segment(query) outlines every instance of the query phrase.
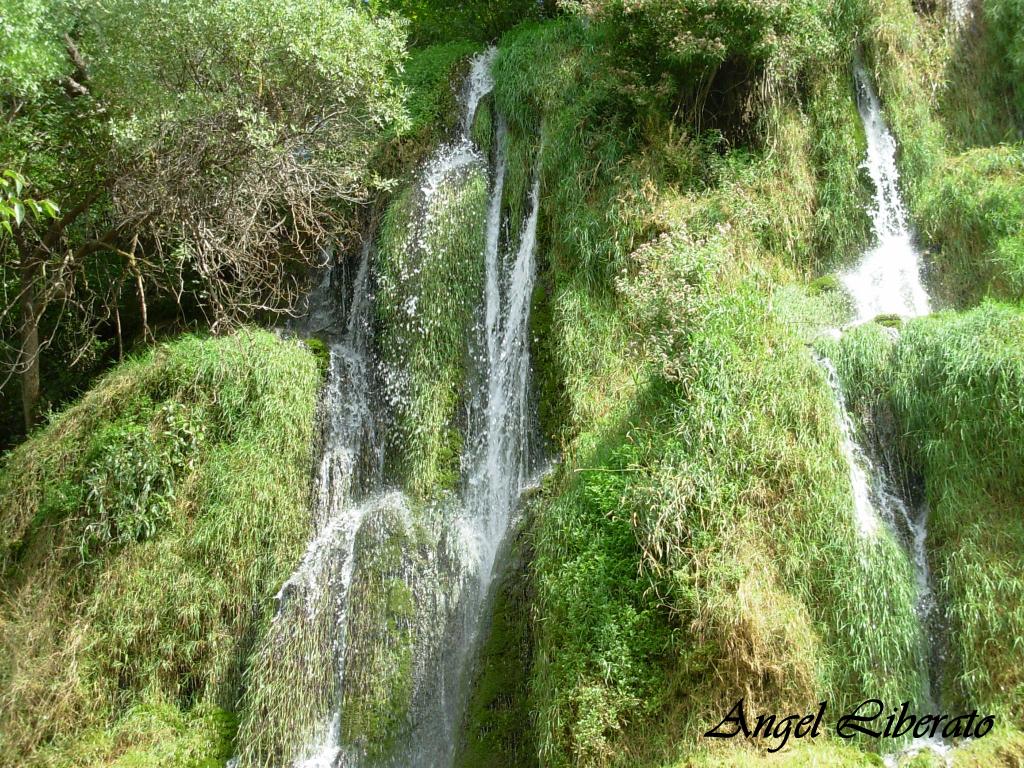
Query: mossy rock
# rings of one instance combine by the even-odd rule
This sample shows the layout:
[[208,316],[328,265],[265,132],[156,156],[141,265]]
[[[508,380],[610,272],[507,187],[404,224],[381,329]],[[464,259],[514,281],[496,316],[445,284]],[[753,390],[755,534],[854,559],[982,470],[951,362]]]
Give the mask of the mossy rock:
[[829,274],[819,277],[812,281],[809,286],[809,292],[813,295],[838,292],[843,290],[842,284],[837,276]]
[[481,151],[485,155],[489,155],[493,147],[494,131],[494,99],[492,94],[488,94],[480,100],[472,122],[470,134],[473,142]]
[[875,317],[873,322],[884,327],[899,330],[904,325],[904,320],[899,314],[882,314]]
[[356,539],[354,573],[348,596],[347,650],[345,660],[342,711],[342,741],[364,754],[369,765],[382,765],[402,758],[402,749],[408,745],[424,702],[438,695],[437,660],[452,627],[463,590],[463,570],[457,553],[449,548],[443,525],[448,516],[442,507],[422,508],[411,504],[406,496],[394,491],[378,500],[365,518]]
[[322,375],[326,378],[328,372],[330,367],[330,350],[327,344],[322,340],[316,337],[312,337],[305,340],[305,345],[315,357],[320,368]]
[[482,162],[473,162],[463,168],[450,170],[432,191],[410,186],[393,202],[385,216],[377,249],[378,285],[376,306],[386,377],[386,393],[393,410],[394,425],[388,446],[387,469],[415,499],[435,499],[458,484],[463,441],[461,422],[466,383],[471,372],[470,346],[474,337],[475,313],[483,294],[483,257],[489,184]]

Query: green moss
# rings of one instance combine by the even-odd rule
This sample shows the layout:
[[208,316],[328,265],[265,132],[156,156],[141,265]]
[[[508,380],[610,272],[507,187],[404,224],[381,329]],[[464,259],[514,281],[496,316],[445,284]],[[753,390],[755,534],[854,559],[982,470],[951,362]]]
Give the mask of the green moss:
[[843,290],[840,280],[835,275],[826,275],[815,279],[810,283],[809,288],[810,292],[814,295],[818,295],[824,293],[831,293]]
[[483,293],[483,260],[488,184],[484,170],[475,164],[451,175],[432,198],[423,198],[418,188],[408,189],[393,202],[384,218],[377,254],[379,282],[375,307],[382,327],[381,339],[396,427],[388,455],[388,470],[416,497],[424,500],[456,486],[462,447],[459,405],[470,368],[468,358],[475,310]]
[[[112,722],[126,722],[145,765],[180,741],[169,722],[196,717],[197,740],[212,732],[204,723],[210,706],[235,700],[251,639],[265,629],[274,593],[302,551],[307,529],[314,412],[321,377],[314,357],[298,343],[281,341],[266,333],[245,331],[216,339],[186,337],[117,367],[83,398],[5,458],[0,477],[0,529],[4,550],[0,717],[5,723],[0,749],[15,760],[32,763],[41,744],[67,745],[70,754]],[[132,711],[167,705],[154,716],[132,715]]]
[[314,337],[304,340],[305,345],[315,357],[319,365],[323,377],[326,378],[330,365],[330,351],[327,345],[323,340]]
[[492,94],[487,94],[479,103],[472,122],[470,134],[473,141],[485,155],[489,155],[493,145],[494,132],[493,99]]
[[458,611],[464,575],[459,553],[453,550],[445,532],[446,508],[442,505],[410,508],[407,498],[395,491],[370,502],[373,506],[367,512],[355,542],[356,567],[348,596],[344,684],[341,695],[343,742],[366,755],[371,765],[389,765],[404,754],[395,750],[408,745],[414,723],[414,714],[434,705],[438,685],[437,660],[454,621],[464,618]]
[[899,314],[882,314],[875,317],[873,320],[876,324],[889,328],[898,329],[902,327],[903,319]]

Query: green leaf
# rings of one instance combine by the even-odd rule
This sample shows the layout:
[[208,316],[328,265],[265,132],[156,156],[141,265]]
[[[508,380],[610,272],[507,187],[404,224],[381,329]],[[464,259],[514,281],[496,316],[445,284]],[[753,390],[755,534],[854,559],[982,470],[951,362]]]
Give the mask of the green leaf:
[[3,173],[6,176],[14,182],[16,190],[15,194],[20,195],[24,186],[25,181],[22,175],[12,170],[8,170]]
[[23,203],[19,200],[14,200],[13,204],[14,216],[16,223],[20,225],[24,221],[25,212]]

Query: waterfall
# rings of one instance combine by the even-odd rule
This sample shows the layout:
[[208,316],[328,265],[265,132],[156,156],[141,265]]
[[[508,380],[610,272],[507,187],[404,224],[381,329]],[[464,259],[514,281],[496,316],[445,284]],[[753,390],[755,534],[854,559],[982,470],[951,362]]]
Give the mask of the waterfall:
[[473,378],[469,406],[470,435],[462,462],[467,474],[453,520],[466,574],[462,594],[459,625],[439,662],[437,685],[424,709],[417,713],[418,725],[407,753],[393,764],[421,768],[450,765],[454,760],[458,736],[468,697],[469,674],[478,646],[492,584],[499,567],[499,554],[506,539],[520,495],[529,483],[531,419],[529,405],[529,316],[534,280],[540,181],[536,175],[529,193],[528,212],[518,239],[503,244],[501,208],[505,177],[507,132],[504,121],[499,114],[496,126],[496,147],[486,225],[483,312],[478,323],[476,345],[480,369]]
[[[409,221],[400,243],[406,257],[396,279],[414,280],[423,260],[434,256],[428,233],[449,223],[433,219],[435,207],[468,179],[487,179],[487,200],[481,253],[484,278],[473,330],[465,345],[473,361],[468,376],[460,490],[425,502],[415,502],[396,487],[385,469],[384,456],[391,425],[389,411],[405,404],[407,379],[402,358],[385,365],[374,359],[374,284],[381,291],[369,244],[362,250],[355,275],[346,280],[344,262],[328,270],[307,298],[303,321],[292,330],[327,339],[331,359],[322,402],[323,447],[314,488],[312,536],[298,565],[277,594],[277,609],[250,671],[234,764],[241,767],[352,768],[364,765],[429,768],[453,763],[493,580],[518,501],[530,473],[529,316],[534,280],[540,185],[535,177],[528,192],[528,211],[519,233],[509,233],[501,215],[507,157],[507,125],[497,114],[491,164],[470,137],[480,101],[492,90],[493,48],[474,58],[462,91],[460,126],[454,138],[438,147],[418,173]],[[420,328],[416,301],[444,301],[444,297],[414,295],[400,307],[413,332]]]
[[949,0],[948,12],[950,17],[951,27],[954,32],[959,32],[964,29],[973,14],[971,0]]
[[864,127],[867,143],[867,154],[864,164],[874,186],[873,204],[869,210],[875,243],[864,255],[856,267],[842,275],[842,282],[854,299],[856,311],[856,322],[867,322],[884,313],[913,318],[930,312],[928,296],[921,281],[921,256],[913,243],[913,238],[907,222],[907,213],[900,194],[896,157],[896,143],[885,122],[878,97],[865,70],[858,64],[854,72],[858,108]]
[[[864,68],[857,62],[854,73],[858,111],[863,122],[868,150],[864,165],[875,188],[870,208],[874,245],[866,251],[858,264],[840,277],[852,298],[856,314],[853,324],[868,322],[880,315],[896,315],[907,319],[929,313],[930,301],[921,279],[922,267],[921,255],[914,245],[907,214],[900,192],[896,159],[897,145],[885,122],[880,101]],[[926,646],[921,649],[922,683],[920,698],[930,711],[937,711],[929,674],[933,637],[936,633],[937,611],[927,558],[927,506],[921,502],[913,510],[900,492],[884,462],[877,461],[860,445],[835,366],[826,356],[818,358],[834,396],[842,452],[847,465],[854,502],[855,523],[864,540],[863,546],[871,546],[882,525],[901,543],[911,563],[916,580],[917,596],[915,610]],[[944,758],[949,748],[939,740],[916,739],[899,754],[929,750]],[[899,755],[887,755],[885,763],[894,765]]]

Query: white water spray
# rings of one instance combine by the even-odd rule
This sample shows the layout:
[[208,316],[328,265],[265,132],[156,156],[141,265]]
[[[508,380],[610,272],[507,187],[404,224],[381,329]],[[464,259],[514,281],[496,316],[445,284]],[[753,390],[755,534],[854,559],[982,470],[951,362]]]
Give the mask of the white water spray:
[[879,100],[864,68],[858,64],[854,71],[858,106],[867,138],[867,155],[863,167],[867,170],[875,188],[872,207],[869,211],[872,221],[875,245],[867,251],[857,266],[840,277],[854,299],[856,308],[856,322],[867,322],[884,313],[913,318],[930,312],[929,300],[921,279],[922,263],[907,222],[907,214],[899,190],[899,178],[896,163],[896,143],[885,122]]

